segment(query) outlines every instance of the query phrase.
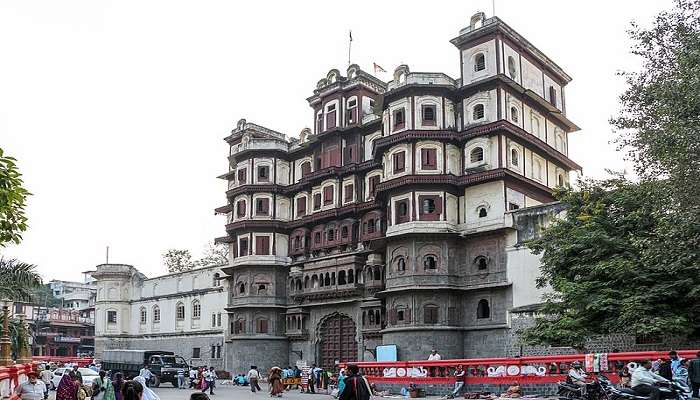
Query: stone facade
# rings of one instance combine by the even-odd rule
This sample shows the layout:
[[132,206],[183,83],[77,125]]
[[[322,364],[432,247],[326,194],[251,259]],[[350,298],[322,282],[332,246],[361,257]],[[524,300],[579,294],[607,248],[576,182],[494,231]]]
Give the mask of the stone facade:
[[352,64],[343,75],[334,68],[319,82],[308,102],[313,111],[314,129],[304,129],[296,139],[241,119],[226,140],[229,147],[228,172],[219,177],[227,181],[226,204],[215,211],[227,217],[226,235],[216,241],[230,245],[230,264],[222,269],[228,282],[227,360],[236,373],[254,364],[262,368],[304,361],[330,367],[337,361],[373,361],[377,344],[396,344],[400,359],[424,359],[433,347],[448,358],[508,355],[515,346],[510,309],[539,302],[542,290],[534,287],[540,261],[522,246],[523,238],[535,234],[559,210],[543,204],[551,203],[553,188],[568,184],[569,172],[581,168],[568,157],[568,134],[579,129],[566,116],[564,88],[571,78],[549,58],[500,20],[477,14],[452,42],[460,53],[461,76],[456,79],[441,73],[413,73],[404,65],[397,67],[391,81],[385,83]]

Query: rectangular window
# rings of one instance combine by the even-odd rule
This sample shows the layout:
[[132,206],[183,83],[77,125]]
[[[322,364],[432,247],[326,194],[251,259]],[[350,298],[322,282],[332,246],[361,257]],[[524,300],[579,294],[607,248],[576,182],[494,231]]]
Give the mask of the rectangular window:
[[376,189],[380,182],[380,176],[376,175],[371,177],[370,177],[368,181],[368,192],[370,197],[374,197],[376,192]]
[[267,166],[262,166],[258,167],[258,180],[262,182],[266,182],[269,181],[269,167]]
[[393,115],[394,119],[393,124],[393,130],[403,129],[405,126],[405,112],[404,108],[400,108],[400,109],[394,111]]
[[300,216],[304,216],[306,213],[306,198],[305,196],[303,197],[299,197],[297,200],[297,215]]
[[427,306],[428,307],[424,307],[424,323],[427,324],[437,324],[438,322],[438,309],[437,307]]
[[420,220],[425,221],[438,221],[442,210],[442,198],[439,196],[419,196],[418,200],[420,208]]
[[421,165],[422,169],[429,170],[433,170],[437,169],[437,161],[436,157],[437,151],[436,149],[429,149],[423,148],[425,149],[421,149]]
[[255,250],[257,255],[269,255],[270,253],[270,243],[269,236],[256,236],[256,250]]
[[267,198],[260,198],[256,200],[256,214],[261,215],[268,215],[269,213],[269,199]]
[[197,359],[199,359],[201,356],[201,348],[197,347],[196,347],[192,349],[192,358]]
[[393,155],[393,172],[396,173],[404,172],[405,170],[405,152],[401,151],[402,152],[398,152]]
[[117,322],[117,312],[115,311],[107,311],[107,322],[112,324],[116,324]]
[[315,193],[313,199],[313,206],[314,210],[319,210],[321,207],[321,193]]
[[241,238],[239,242],[239,250],[240,256],[247,256],[248,254],[248,238]]
[[396,223],[402,223],[410,221],[409,214],[409,205],[408,200],[403,200],[395,202]]
[[326,205],[333,204],[334,188],[333,186],[328,186],[323,188],[323,204]]
[[344,188],[344,203],[350,202],[353,200],[354,194],[354,185],[350,184],[351,185],[346,185]]
[[433,105],[423,105],[422,108],[422,125],[431,126],[436,126],[436,107]]
[[256,333],[268,333],[268,321],[265,319],[258,319],[256,325]]
[[245,184],[247,179],[246,180],[247,174],[247,170],[244,168],[237,170],[237,179],[239,184]]

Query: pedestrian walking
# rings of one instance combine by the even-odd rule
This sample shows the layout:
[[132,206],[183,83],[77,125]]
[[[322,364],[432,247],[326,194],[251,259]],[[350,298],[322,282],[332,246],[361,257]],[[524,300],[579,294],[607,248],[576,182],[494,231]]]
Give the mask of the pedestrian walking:
[[214,395],[215,393],[213,391],[215,387],[215,383],[216,375],[214,368],[215,367],[210,367],[209,370],[205,370],[203,374],[203,378],[205,382],[205,384],[202,388],[202,393],[204,393],[207,389],[207,387],[210,391],[209,394]]
[[248,373],[247,376],[251,389],[252,392],[261,391],[261,389],[258,383],[260,378],[260,375],[258,371],[256,366],[251,366],[251,368]]

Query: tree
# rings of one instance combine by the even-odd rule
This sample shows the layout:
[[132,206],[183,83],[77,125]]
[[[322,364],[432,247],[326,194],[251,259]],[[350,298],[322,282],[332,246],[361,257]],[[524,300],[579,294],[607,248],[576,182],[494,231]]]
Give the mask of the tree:
[[700,191],[700,63],[700,0],[677,0],[675,9],[659,14],[652,28],[645,31],[634,24],[630,34],[636,43],[632,51],[643,58],[642,72],[622,74],[627,78],[628,88],[620,98],[622,107],[619,116],[611,120],[618,133],[618,145],[634,163],[640,182],[630,182],[619,175],[603,181],[582,181],[579,190],[560,190],[555,195],[567,208],[566,213],[528,244],[535,254],[541,254],[541,276],[537,285],[551,287],[535,325],[523,332],[523,338],[529,343],[584,347],[587,338],[597,334],[622,333],[661,337],[676,335],[697,337],[700,333],[700,217],[697,196]]
[[170,249],[163,254],[163,261],[166,266],[169,273],[175,273],[188,271],[194,269],[196,266],[194,262],[192,261],[192,257],[189,250],[177,249]]
[[559,219],[528,244],[535,254],[541,254],[541,275],[537,282],[539,287],[551,287],[534,327],[523,332],[525,341],[536,344],[565,345],[581,348],[589,337],[600,334],[621,333],[655,336],[697,334],[700,327],[700,270],[698,264],[698,228],[677,225],[675,219],[663,206],[668,197],[668,181],[652,181],[635,183],[618,177],[602,181],[583,181],[579,190],[560,190],[556,195],[567,210]]
[[0,258],[0,299],[9,299],[15,301],[31,301],[33,292],[42,284],[42,280],[40,276],[36,271],[36,266],[13,259],[8,259]]
[[676,199],[683,207],[698,210],[697,195],[700,189],[700,78],[700,0],[676,0],[676,8],[659,14],[650,29],[644,30],[634,23],[629,33],[635,44],[631,52],[641,58],[643,66],[641,72],[623,72],[629,88],[620,96],[621,108],[620,115],[610,121],[620,134],[616,141],[634,163],[637,174],[643,179],[667,179]]
[[27,218],[25,214],[26,197],[31,194],[23,187],[23,181],[20,173],[16,165],[16,159],[5,155],[0,147],[0,247],[4,246],[8,243],[13,243],[18,244],[22,238],[21,233],[27,230]]
[[223,265],[228,263],[228,247],[224,244],[214,244],[210,242],[206,246],[204,250],[203,257],[196,261],[197,266],[201,267],[215,265]]

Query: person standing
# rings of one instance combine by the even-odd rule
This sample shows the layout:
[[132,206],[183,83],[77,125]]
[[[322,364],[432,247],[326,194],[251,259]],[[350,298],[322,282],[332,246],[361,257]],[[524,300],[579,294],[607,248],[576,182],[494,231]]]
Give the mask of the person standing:
[[139,376],[144,378],[146,387],[150,387],[150,383],[152,378],[153,378],[153,375],[149,368],[147,364],[144,364],[142,369],[139,372]]
[[258,371],[256,366],[251,366],[251,368],[248,373],[247,376],[251,389],[252,392],[261,391],[261,389],[258,383],[260,378],[260,375]]
[[694,359],[689,362],[688,371],[689,379],[692,389],[692,397],[699,397],[700,387],[700,352],[698,352],[695,359]]
[[28,376],[28,381],[23,383],[16,388],[16,394],[23,400],[43,400],[45,395],[47,391],[44,382],[38,379],[38,375],[34,372],[30,372],[27,376]]
[[348,376],[344,379],[345,385],[343,390],[339,396],[339,400],[369,400],[372,392],[370,386],[364,377],[359,374],[359,367],[354,364],[348,364],[346,370]]
[[459,395],[463,388],[466,371],[464,370],[462,365],[458,365],[454,373],[455,381],[454,388],[449,398],[453,398],[458,395]]
[[184,369],[179,369],[177,373],[177,377],[178,389],[186,389],[185,384],[185,373]]
[[70,371],[69,373],[63,375],[56,390],[56,400],[77,400],[78,396],[79,383],[74,372]]
[[210,370],[205,370],[203,374],[203,378],[205,382],[205,384],[202,388],[202,392],[204,393],[207,389],[207,387],[210,391],[209,394],[214,395],[215,393],[213,391],[215,387],[216,374],[213,366],[208,369]]
[[47,366],[46,369],[42,370],[40,374],[40,378],[41,380],[44,384],[46,388],[46,392],[44,398],[46,399],[48,398],[49,390],[50,386],[51,388],[51,381],[53,377],[53,373]]
[[667,382],[669,381],[665,378],[652,372],[652,362],[646,359],[632,374],[631,385],[633,390],[638,394],[644,396],[649,396],[649,400],[659,400],[660,394],[659,388],[655,386],[656,383],[663,382]]

